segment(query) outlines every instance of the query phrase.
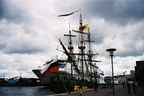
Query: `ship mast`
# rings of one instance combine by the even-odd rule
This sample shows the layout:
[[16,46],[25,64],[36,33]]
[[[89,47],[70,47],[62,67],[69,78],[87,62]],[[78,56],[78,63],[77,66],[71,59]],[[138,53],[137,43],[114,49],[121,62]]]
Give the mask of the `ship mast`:
[[71,77],[73,77],[73,66],[74,64],[72,63],[75,63],[73,59],[73,55],[72,57],[74,47],[73,46],[72,37],[76,37],[76,35],[72,35],[70,28],[70,24],[69,27],[69,34],[65,34],[63,35],[69,37],[69,39],[68,43],[69,43],[68,47],[69,53],[71,57],[72,58],[68,61],[71,63]]
[[[93,56],[98,54],[93,54],[92,49],[91,43],[95,41],[91,41],[91,38],[90,31],[87,25],[84,25],[83,22],[82,15],[80,11],[79,27],[79,30],[73,30],[73,31],[78,33],[79,42],[78,43],[78,47],[79,51],[78,53],[76,52],[75,54],[72,40],[72,37],[75,37],[75,35],[72,35],[72,33],[69,26],[69,32],[70,33],[66,34],[63,35],[69,37],[68,42],[68,51],[67,49],[64,45],[60,39],[60,45],[61,43],[63,50],[64,48],[65,53],[68,57],[68,61],[71,65],[71,77],[73,77],[73,71],[74,73],[73,69],[74,67],[74,69],[79,75],[81,79],[82,80],[83,80],[87,79],[86,74],[87,74],[88,78],[90,75],[90,80],[92,80],[92,77],[97,77],[93,74],[98,70],[93,68],[98,68],[95,64],[94,66],[94,62],[100,62],[96,60],[93,60]],[[89,52],[85,52],[86,48],[87,47],[88,51]],[[88,28],[87,32],[85,32],[85,29]],[[88,42],[88,47],[87,45],[86,47],[86,42]],[[87,41],[86,39],[87,37]]]
[[[90,33],[89,31],[91,30],[88,30],[89,34],[88,32],[88,48],[89,46],[88,55],[88,62],[90,66],[90,73],[92,73],[92,65],[91,67],[92,63],[92,53],[91,49],[92,51],[91,46],[91,42],[92,44]],[[92,80],[92,76],[90,76],[90,80]]]
[[[96,65],[93,66],[94,61],[95,62],[99,62],[101,61],[97,61],[93,60],[93,56],[98,54],[93,54],[91,43],[95,42],[96,41],[92,41],[91,38],[90,30],[88,28],[88,41],[87,39],[88,45],[88,62],[90,69],[90,74],[93,74],[91,75],[90,75],[90,79],[92,82],[92,78],[95,77],[96,80],[97,70],[96,68],[94,71],[94,66],[97,67]],[[93,75],[94,75],[94,76],[93,77]]]
[[[80,40],[80,45],[78,47],[80,51],[81,55],[80,59],[81,63],[82,76],[82,80],[86,79],[85,78],[84,71],[84,49],[85,51],[84,39],[83,34],[80,34],[80,38],[79,36]],[[83,32],[83,25],[82,14],[80,12],[80,20],[79,31],[82,32]]]
[[[80,23],[79,28],[80,38],[79,36],[80,40],[80,45],[78,47],[80,51],[80,57],[81,55],[80,59],[82,72],[82,80],[86,79],[85,76],[84,68],[86,67],[86,72],[88,75],[89,77],[90,75],[90,80],[92,80],[92,76],[93,78],[92,73],[94,76],[96,80],[97,71],[97,68],[99,68],[95,65],[93,64],[97,64],[94,62],[100,62],[102,61],[93,60],[93,56],[96,55],[98,55],[97,53],[95,54],[92,52],[92,47],[91,43],[95,42],[96,41],[92,41],[91,38],[90,30],[88,26],[87,25],[83,25],[82,15],[80,12]],[[88,53],[85,53],[85,47],[86,49],[85,42],[85,41],[88,42]],[[87,33],[84,32],[84,29],[87,28]],[[87,37],[87,40],[85,40],[84,35],[88,36]],[[89,66],[90,68],[90,69],[88,68]],[[87,60],[86,58],[87,55]],[[87,64],[88,62],[88,66]]]

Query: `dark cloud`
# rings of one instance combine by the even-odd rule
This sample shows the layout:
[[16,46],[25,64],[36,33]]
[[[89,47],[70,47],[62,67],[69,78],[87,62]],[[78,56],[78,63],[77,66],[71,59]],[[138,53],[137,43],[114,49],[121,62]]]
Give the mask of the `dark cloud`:
[[128,22],[130,20],[140,20],[144,18],[144,0],[90,0],[86,1],[84,6],[86,7],[85,11],[86,10],[88,14],[92,14],[90,15],[94,17],[97,16],[102,17],[109,20],[121,22]]
[[144,51],[144,50],[135,50],[137,49],[133,50],[129,50],[129,47],[127,52],[121,52],[123,53],[119,52],[118,51],[117,56],[122,57],[134,56],[134,57],[138,56],[142,56],[144,53],[141,51]]
[[103,34],[99,32],[94,32],[96,31],[92,30],[91,38],[93,42],[94,40],[96,44],[100,44],[103,43],[104,37],[104,35]]
[[38,42],[35,44],[34,45],[35,40],[30,39],[32,40],[27,40],[25,37],[24,40],[17,39],[17,37],[10,37],[8,40],[8,42],[6,42],[0,46],[1,47],[1,51],[7,54],[33,54],[45,52],[45,49],[42,44],[39,44]]
[[16,46],[12,48],[7,48],[7,50],[5,50],[5,53],[10,54],[33,54],[38,53],[44,51],[42,49],[35,47],[26,45],[22,45],[20,46]]
[[38,46],[31,44],[32,42],[29,41],[29,42],[20,41],[22,42],[18,41],[14,41],[16,42],[10,41],[8,42],[2,43],[0,42],[1,43],[0,46],[1,52],[3,52],[7,54],[33,54],[43,52],[45,51],[45,49],[40,47],[42,45],[38,44],[40,45]]
[[134,41],[135,40],[131,41],[131,43],[124,46],[127,50],[123,52],[117,52],[120,54],[118,55],[122,57],[133,56],[142,56],[144,53],[144,49],[143,38],[142,40],[138,40]]
[[[144,25],[144,21],[142,21],[140,22],[132,25],[128,25],[126,29],[119,33],[116,34],[120,34],[115,38],[119,38],[119,40],[115,39],[115,41],[119,42],[123,42],[119,44],[121,45],[119,46],[123,47],[121,48],[125,50],[122,51],[122,49],[119,53],[119,55],[123,57],[130,56],[142,56],[144,53],[144,35],[143,31]],[[122,41],[119,41],[120,40]],[[116,42],[115,43],[116,45]]]
[[0,48],[1,50],[5,48],[6,47],[5,43],[1,42],[0,43]]
[[24,29],[23,30],[23,26],[18,24],[10,23],[6,21],[1,21],[0,24],[0,51],[5,53],[8,54],[33,54],[41,52],[42,52],[46,49],[42,46],[44,45],[40,42],[35,43],[35,39],[37,42],[37,40],[39,41],[39,38],[33,38],[36,37],[36,34],[26,33]]
[[0,0],[0,18],[2,18],[4,14],[4,11],[3,0]]
[[22,21],[23,22],[29,18],[28,13],[27,15],[26,11],[24,11],[21,7],[17,7],[19,6],[13,3],[11,2],[13,1],[5,0],[0,0],[0,19],[6,19],[13,22],[21,22]]

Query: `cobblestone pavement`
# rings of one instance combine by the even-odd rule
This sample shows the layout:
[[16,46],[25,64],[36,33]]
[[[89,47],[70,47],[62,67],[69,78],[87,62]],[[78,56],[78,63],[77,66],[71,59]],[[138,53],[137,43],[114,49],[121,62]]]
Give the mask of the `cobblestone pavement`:
[[[68,94],[69,93],[57,94],[57,95],[53,95],[53,96],[112,96],[112,90],[111,89],[100,89],[98,91],[95,91],[91,89],[91,90],[88,90],[84,92],[73,92],[74,93]],[[52,96],[52,95],[51,95]]]
[[128,91],[126,85],[124,88],[122,85],[119,85],[115,86],[115,96],[134,96],[136,95],[132,92],[131,94],[128,94]]
[[[81,93],[79,92],[73,92],[70,94],[66,93],[54,95],[50,95],[53,96],[113,96],[112,91],[112,89],[110,88],[102,88],[104,89],[99,89],[96,91],[95,91],[92,89],[86,91]],[[136,94],[134,94],[133,90],[129,95],[127,88],[128,87],[124,87],[121,85],[116,85],[115,88],[115,96],[144,96],[142,89],[143,88],[136,88],[137,90],[136,89]]]
[[136,87],[135,93],[134,90],[132,88],[130,89],[131,91],[132,92],[128,93],[128,90],[126,86],[124,87],[120,85],[116,86],[115,94],[116,92],[115,96],[144,96],[144,88],[142,87]]
[[111,96],[112,92],[112,90],[110,89],[101,89],[97,91],[92,90],[81,93],[78,93],[70,95],[71,96]]

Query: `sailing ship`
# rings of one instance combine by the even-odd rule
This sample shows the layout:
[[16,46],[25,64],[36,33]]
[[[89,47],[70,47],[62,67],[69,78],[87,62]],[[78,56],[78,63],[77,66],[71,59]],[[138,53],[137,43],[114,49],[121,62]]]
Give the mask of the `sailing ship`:
[[[37,76],[40,80],[41,84],[47,86],[53,91],[57,93],[68,91],[72,91],[74,86],[77,85],[83,86],[92,87],[95,82],[98,82],[98,78],[101,77],[99,76],[104,74],[98,72],[98,66],[95,64],[98,62],[102,62],[98,60],[94,60],[94,57],[99,54],[94,52],[92,49],[92,43],[94,42],[91,37],[91,34],[89,26],[87,24],[83,24],[82,15],[80,12],[79,30],[73,30],[69,29],[69,33],[68,34],[64,34],[64,36],[68,37],[68,44],[67,48],[66,46],[60,38],[59,41],[59,42],[64,52],[64,54],[68,57],[64,60],[58,59],[54,59],[49,61],[44,64],[45,66],[46,67],[42,70],[40,69],[36,69],[32,70]],[[67,70],[62,71],[58,70],[62,67],[64,67],[68,64],[70,64],[70,72],[66,71]],[[73,38],[78,39],[78,44],[73,45]],[[76,47],[77,47],[77,51],[75,52]],[[75,33],[77,35],[75,35],[71,33]],[[76,46],[77,45],[79,46]]]

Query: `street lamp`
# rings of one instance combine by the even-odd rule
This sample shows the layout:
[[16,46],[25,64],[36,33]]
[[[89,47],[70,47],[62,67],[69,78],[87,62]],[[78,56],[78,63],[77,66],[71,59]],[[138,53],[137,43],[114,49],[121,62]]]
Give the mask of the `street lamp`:
[[114,48],[110,48],[105,50],[110,53],[111,60],[112,70],[112,82],[113,92],[113,96],[115,96],[115,92],[114,79],[114,73],[113,62],[113,58],[114,54],[113,56],[114,51],[116,51],[116,49]]

